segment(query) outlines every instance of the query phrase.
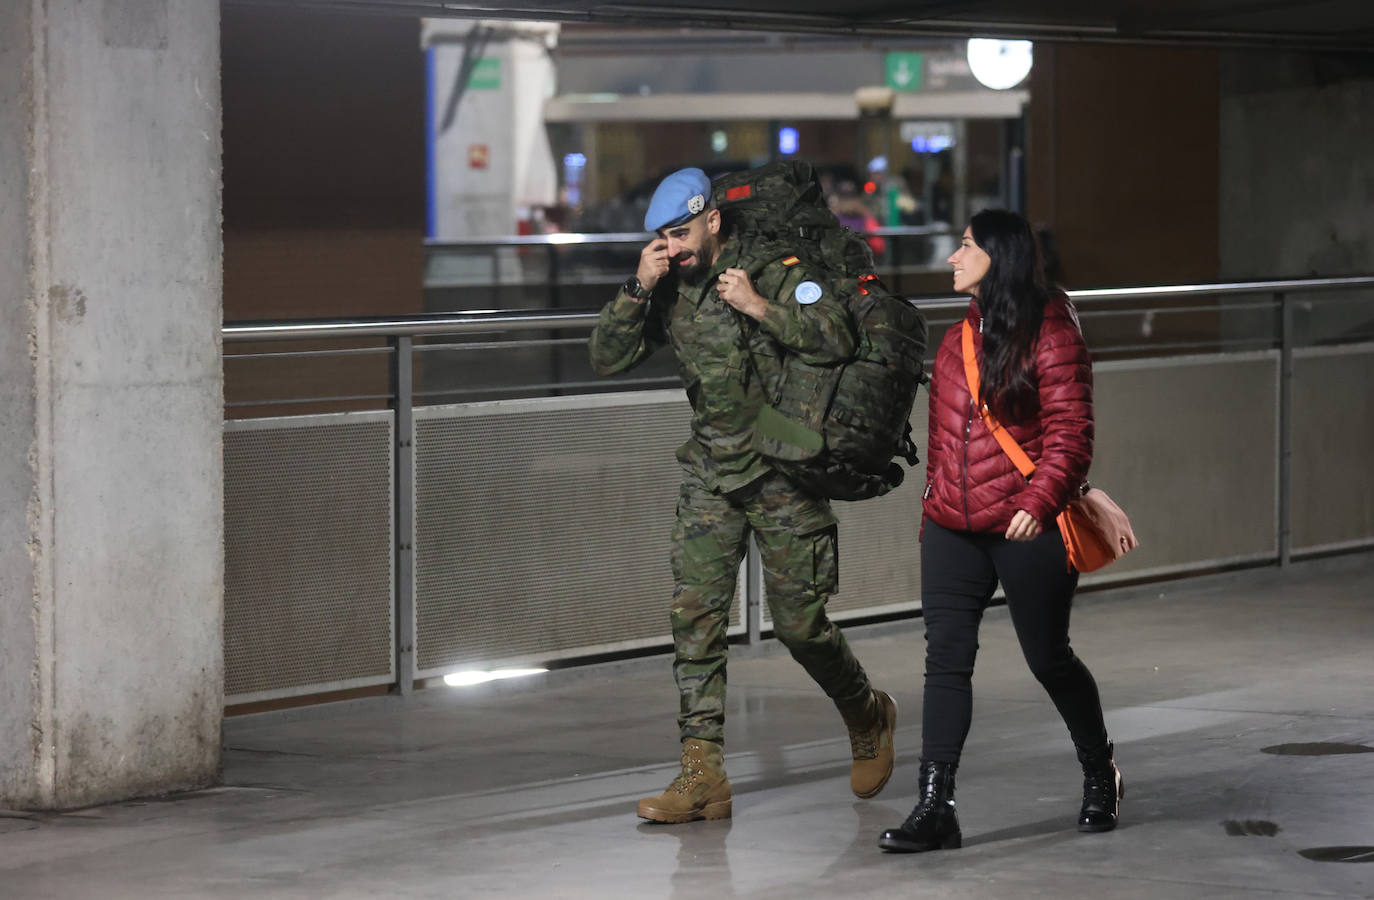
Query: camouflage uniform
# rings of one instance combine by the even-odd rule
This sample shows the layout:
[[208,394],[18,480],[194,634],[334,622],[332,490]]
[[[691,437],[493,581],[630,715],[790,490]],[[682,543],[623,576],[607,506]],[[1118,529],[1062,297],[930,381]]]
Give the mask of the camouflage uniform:
[[[838,579],[836,521],[827,501],[804,493],[775,471],[751,448],[752,424],[765,400],[765,390],[780,378],[779,356],[784,350],[818,364],[842,361],[853,353],[856,339],[850,316],[823,279],[809,274],[805,264],[781,248],[763,249],[741,259],[738,243],[727,238],[719,258],[699,285],[688,285],[671,276],[660,281],[647,302],[636,302],[622,290],[603,310],[591,341],[592,366],[602,375],[629,370],[665,343],[672,345],[693,411],[692,436],[676,453],[684,471],[671,552],[675,589],[671,617],[675,648],[674,672],[680,695],[681,737],[723,743],[728,615],[750,531],[760,548],[766,595],[777,636],[830,698],[842,704],[866,701],[871,691],[868,678],[839,630],[826,616],[825,605]],[[716,295],[716,276],[731,267],[745,269],[770,305],[761,322],[737,312]],[[793,292],[807,281],[825,287],[819,301],[800,303]]]

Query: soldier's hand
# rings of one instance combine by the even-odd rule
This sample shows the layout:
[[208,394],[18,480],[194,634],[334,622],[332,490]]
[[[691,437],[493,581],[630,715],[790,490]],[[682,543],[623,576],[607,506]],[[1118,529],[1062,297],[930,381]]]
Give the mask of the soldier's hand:
[[657,285],[658,281],[668,273],[670,265],[667,241],[661,238],[653,240],[642,249],[636,276],[645,290],[651,290]]
[[757,293],[747,272],[738,268],[728,268],[719,277],[716,288],[721,299],[735,309],[757,320],[762,318],[768,308],[767,300]]

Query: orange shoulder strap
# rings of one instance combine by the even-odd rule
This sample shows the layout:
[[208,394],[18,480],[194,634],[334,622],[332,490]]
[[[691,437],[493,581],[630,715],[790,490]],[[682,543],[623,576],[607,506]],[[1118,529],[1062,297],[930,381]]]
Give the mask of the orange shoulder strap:
[[974,345],[972,326],[966,317],[962,325],[962,347],[964,367],[967,381],[974,403],[979,406],[983,421],[1006,454],[1025,478],[1029,479],[1035,470],[1036,466],[1020,446],[991,414],[986,404],[981,402],[980,389],[980,378]]

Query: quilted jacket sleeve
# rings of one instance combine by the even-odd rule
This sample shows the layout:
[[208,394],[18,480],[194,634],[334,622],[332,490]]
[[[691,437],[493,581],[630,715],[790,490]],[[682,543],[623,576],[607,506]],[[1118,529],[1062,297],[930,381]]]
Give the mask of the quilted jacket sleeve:
[[1092,460],[1094,433],[1091,362],[1086,345],[1072,309],[1062,294],[1048,307],[1036,350],[1035,359],[1040,408],[1041,449],[1035,474],[1017,499],[1016,506],[1025,510],[1044,526],[1048,526],[1074,495],[1086,478]]
[[[937,471],[944,465],[944,453],[942,449],[945,442],[941,422],[940,387],[945,378],[939,377],[939,367],[934,366],[932,376],[926,385],[928,394],[928,406],[926,478],[927,483],[926,500],[929,501],[931,484]],[[937,346],[937,353],[941,348]]]

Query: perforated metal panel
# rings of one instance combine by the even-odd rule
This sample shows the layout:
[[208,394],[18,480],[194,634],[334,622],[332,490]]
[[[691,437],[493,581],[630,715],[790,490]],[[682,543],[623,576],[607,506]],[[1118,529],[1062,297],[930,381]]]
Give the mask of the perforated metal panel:
[[839,523],[840,581],[838,593],[828,604],[828,611],[837,621],[871,612],[887,612],[919,608],[921,577],[919,535],[925,479],[925,454],[927,446],[928,396],[923,388],[919,393],[911,416],[912,433],[921,457],[920,465],[905,468],[906,474],[902,484],[885,496],[860,502],[835,502],[834,507]]
[[1351,548],[1374,543],[1374,478],[1369,475],[1374,459],[1374,343],[1339,347],[1302,349],[1294,352],[1292,492],[1292,539],[1294,552],[1317,552]]
[[1225,564],[1277,559],[1279,352],[1259,352],[1101,363],[1094,367],[1096,439],[1090,482],[1106,490],[1129,515],[1141,547],[1099,572],[1083,577],[1083,583],[1097,583]]
[[[832,506],[838,521],[840,587],[827,604],[827,615],[837,622],[868,615],[918,609],[920,605],[920,552],[918,540],[925,476],[928,397],[923,389],[918,395],[911,418],[913,437],[921,454],[921,461],[916,467],[905,467],[904,483],[885,496],[857,502],[834,502]],[[771,627],[771,618],[765,603],[762,612],[763,627]]]
[[[682,390],[426,407],[416,412],[416,583],[417,675],[423,677],[475,662],[553,659],[670,642],[669,607],[673,591],[668,551],[681,474],[673,452],[689,435],[690,410]],[[737,602],[731,624],[740,622]]]
[[[1277,558],[1278,353],[1263,352],[1102,363],[1095,366],[1096,445],[1090,480],[1109,491],[1131,517],[1142,547],[1111,566],[1082,579],[1087,585],[1217,565]],[[868,614],[917,609],[920,601],[920,553],[918,539],[925,463],[907,472],[907,483],[882,499],[834,504],[840,523],[840,589],[827,606],[836,621]],[[1358,492],[1344,496],[1335,518],[1353,537],[1374,529],[1366,510],[1372,499]],[[920,393],[912,419],[919,448],[926,449],[927,394]],[[1362,421],[1369,437],[1348,443],[1374,456],[1368,422],[1374,418],[1358,412],[1344,423],[1357,428]],[[1347,372],[1348,384],[1372,384],[1368,373]],[[1365,532],[1353,525],[1364,514]],[[1330,472],[1350,471],[1338,463]]]
[[227,702],[236,703],[394,681],[393,580],[393,439],[390,413],[381,412],[233,421],[225,424],[225,689]]

